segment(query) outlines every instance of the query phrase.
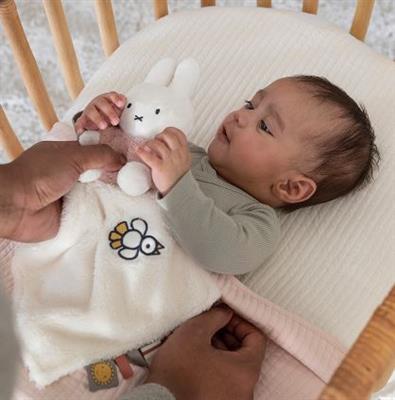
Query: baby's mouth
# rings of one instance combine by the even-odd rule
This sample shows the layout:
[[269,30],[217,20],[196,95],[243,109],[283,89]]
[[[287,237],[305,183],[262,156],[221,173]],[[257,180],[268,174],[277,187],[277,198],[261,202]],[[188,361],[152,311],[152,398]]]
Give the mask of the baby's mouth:
[[224,138],[227,143],[230,143],[230,141],[229,137],[227,133],[224,125],[222,125],[221,128],[220,135]]

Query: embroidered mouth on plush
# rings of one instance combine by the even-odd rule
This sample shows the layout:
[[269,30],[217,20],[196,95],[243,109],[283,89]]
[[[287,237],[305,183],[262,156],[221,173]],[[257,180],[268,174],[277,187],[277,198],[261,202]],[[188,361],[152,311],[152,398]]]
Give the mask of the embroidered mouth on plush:
[[160,255],[160,250],[165,248],[154,236],[146,234],[148,230],[148,224],[143,218],[134,218],[130,223],[129,227],[126,221],[119,222],[109,234],[110,247],[115,250],[118,250],[118,255],[122,258],[128,260],[133,260],[139,256],[140,252],[147,256]]

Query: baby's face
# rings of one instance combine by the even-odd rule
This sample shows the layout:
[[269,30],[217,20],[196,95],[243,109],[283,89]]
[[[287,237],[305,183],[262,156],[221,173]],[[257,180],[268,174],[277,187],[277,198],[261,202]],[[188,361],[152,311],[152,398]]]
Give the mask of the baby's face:
[[259,200],[275,207],[282,205],[281,199],[276,198],[275,186],[282,182],[289,185],[290,180],[301,174],[311,156],[306,148],[310,136],[319,130],[324,118],[321,114],[322,109],[308,91],[292,80],[285,78],[276,81],[256,93],[253,98],[242,107],[226,116],[209,146],[208,153],[210,163],[221,177],[244,190]]

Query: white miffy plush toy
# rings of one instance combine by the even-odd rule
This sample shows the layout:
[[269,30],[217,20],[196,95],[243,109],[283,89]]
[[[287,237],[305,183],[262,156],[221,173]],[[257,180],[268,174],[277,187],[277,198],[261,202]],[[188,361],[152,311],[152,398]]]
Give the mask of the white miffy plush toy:
[[[192,104],[192,98],[195,93],[200,74],[199,64],[192,58],[185,59],[176,67],[176,62],[170,58],[164,58],[156,63],[146,77],[143,83],[137,85],[126,93],[127,102],[120,119],[120,127],[127,142],[129,137],[130,141],[122,146],[129,162],[120,169],[117,176],[117,182],[120,188],[126,193],[133,196],[141,195],[150,189],[152,185],[150,170],[146,165],[138,161],[129,161],[136,158],[131,156],[130,148],[133,141],[141,141],[150,139],[168,127],[175,127],[187,134],[191,131],[194,121],[194,112]],[[80,145],[88,145],[102,143],[105,135],[96,131],[85,131],[79,138]],[[88,170],[80,176],[80,182],[90,182],[100,178],[102,170]],[[107,144],[112,145],[107,135]]]

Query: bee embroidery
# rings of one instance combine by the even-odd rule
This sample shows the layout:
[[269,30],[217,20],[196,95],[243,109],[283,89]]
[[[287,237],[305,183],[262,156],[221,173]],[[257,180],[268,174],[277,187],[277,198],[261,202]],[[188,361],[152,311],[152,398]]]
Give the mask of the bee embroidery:
[[118,254],[122,259],[131,260],[137,258],[140,252],[147,256],[157,255],[161,254],[159,251],[165,247],[154,237],[150,235],[146,235],[148,229],[148,225],[146,221],[140,218],[136,218],[131,221],[130,229],[126,221],[118,223],[109,235],[110,247],[115,250],[119,249]]

